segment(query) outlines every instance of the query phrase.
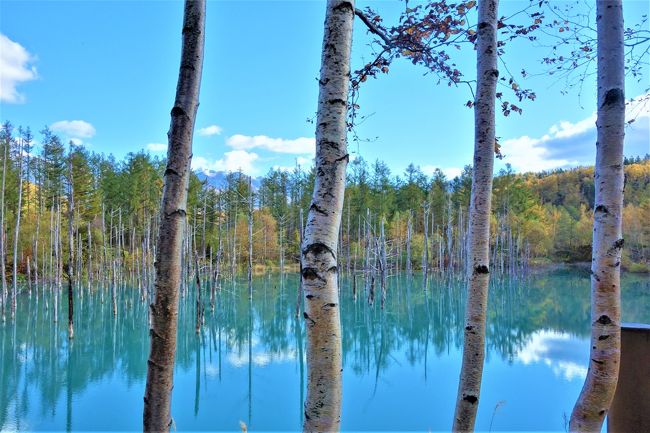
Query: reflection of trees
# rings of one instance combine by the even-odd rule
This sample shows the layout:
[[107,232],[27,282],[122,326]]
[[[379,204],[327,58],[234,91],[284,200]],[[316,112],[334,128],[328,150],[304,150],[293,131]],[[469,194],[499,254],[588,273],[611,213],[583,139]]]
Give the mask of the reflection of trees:
[[[0,430],[35,413],[44,418],[52,416],[58,402],[83,392],[89,385],[115,374],[129,385],[142,384],[146,374],[146,356],[148,352],[148,328],[147,305],[139,301],[138,293],[124,290],[120,293],[119,311],[116,321],[112,315],[110,302],[102,303],[98,292],[86,291],[82,299],[77,299],[75,339],[69,348],[64,320],[54,325],[51,298],[47,309],[43,298],[19,301],[15,324],[8,322],[0,327]],[[415,365],[451,350],[459,351],[462,337],[464,293],[463,280],[451,279],[429,282],[427,291],[423,290],[422,279],[416,276],[410,282],[400,276],[389,280],[386,308],[382,310],[379,305],[368,306],[362,293],[353,302],[349,281],[343,280],[341,287],[341,312],[344,367],[357,374],[377,378],[397,360]],[[275,277],[266,276],[255,280],[253,306],[249,309],[246,284],[224,284],[218,295],[215,311],[207,310],[202,334],[198,337],[194,331],[195,309],[192,289],[180,301],[177,361],[177,371],[196,371],[198,381],[205,380],[205,362],[218,364],[219,375],[227,353],[247,360],[250,340],[253,352],[259,349],[272,356],[303,356],[304,332],[303,321],[294,319],[297,276],[287,274],[283,284]],[[534,332],[545,329],[568,333],[586,338],[589,334],[589,274],[577,275],[574,271],[531,276],[526,279],[494,280],[490,290],[487,342],[488,354],[510,360],[523,347]],[[645,278],[626,275],[623,282],[623,321],[650,322],[650,284]],[[200,398],[196,398],[197,412]]]

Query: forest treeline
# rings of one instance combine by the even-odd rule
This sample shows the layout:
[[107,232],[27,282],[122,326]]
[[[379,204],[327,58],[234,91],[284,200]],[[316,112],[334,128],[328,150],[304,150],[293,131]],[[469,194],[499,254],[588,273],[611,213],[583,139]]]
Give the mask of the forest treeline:
[[[77,275],[87,282],[119,281],[152,288],[154,255],[165,161],[145,152],[130,153],[121,161],[71,143],[67,145],[47,127],[39,133],[40,148],[34,148],[34,138],[29,128],[15,128],[6,121],[0,133],[2,160],[2,226],[3,288],[13,281],[14,268],[22,285],[61,283],[68,251],[67,217],[70,186],[75,206],[73,228]],[[468,215],[471,187],[471,166],[466,166],[460,175],[450,180],[438,169],[430,177],[412,164],[401,174],[393,174],[385,161],[368,162],[359,156],[352,161],[348,172],[339,245],[342,270],[359,273],[385,268],[388,273],[409,269],[429,272],[463,270],[467,251]],[[273,170],[253,183],[244,173],[230,173],[216,186],[192,172],[188,198],[188,224],[184,249],[186,285],[198,256],[217,278],[234,275],[248,266],[249,238],[248,226],[252,209],[253,270],[297,269],[299,259],[300,227],[311,202],[315,173],[297,166],[293,171]],[[590,261],[594,191],[593,168],[587,167],[538,173],[516,174],[508,165],[494,177],[491,237],[491,260],[497,272],[516,272],[532,264]],[[650,221],[650,155],[625,160],[626,180],[624,222],[625,246],[622,265],[629,271],[645,272],[649,270],[650,227],[643,221]]]

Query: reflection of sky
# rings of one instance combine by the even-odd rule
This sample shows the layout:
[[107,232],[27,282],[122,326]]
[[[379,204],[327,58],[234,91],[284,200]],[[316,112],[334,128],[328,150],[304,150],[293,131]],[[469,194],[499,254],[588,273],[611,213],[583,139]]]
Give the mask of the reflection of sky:
[[[252,362],[255,366],[263,367],[271,363],[294,362],[296,361],[296,351],[292,349],[282,352],[283,351],[273,352],[267,351],[259,347],[253,347]],[[228,362],[235,367],[241,367],[247,365],[249,361],[247,352],[240,353],[230,352],[227,356]]]
[[[256,366],[263,367],[272,363],[278,363],[295,362],[297,358],[297,352],[294,346],[283,350],[273,350],[266,347],[261,341],[258,335],[254,334],[251,339],[252,351],[251,357],[252,363]],[[233,350],[229,351],[226,358],[228,363],[234,367],[242,367],[248,365],[249,360],[248,347],[248,341],[244,341],[239,346],[241,350]],[[210,364],[212,370],[212,374],[218,374],[218,367],[214,365]],[[210,370],[206,372],[210,375]]]
[[554,373],[557,377],[562,377],[568,381],[576,380],[582,380],[586,377],[587,371],[584,357],[588,350],[589,340],[573,337],[567,333],[550,330],[540,330],[534,332],[515,356],[515,360],[525,365],[536,363],[541,363],[548,366]]
[[[0,356],[0,383],[10,394],[0,392],[0,431],[65,431],[68,423],[67,385],[72,384],[70,416],[72,431],[94,430],[137,431],[141,426],[148,343],[145,307],[137,301],[126,311],[121,303],[117,324],[106,304],[84,302],[74,345],[79,354],[67,368],[67,321],[59,321],[57,339],[43,326],[50,319],[40,303],[39,316],[31,317],[27,302],[19,304],[20,327],[0,327],[0,347],[16,358]],[[295,294],[259,287],[252,310],[236,303],[239,298],[223,294],[217,312],[207,315],[204,333],[196,344],[193,318],[194,300],[187,296],[180,304],[181,311],[172,410],[178,431],[237,430],[242,419],[251,430],[297,431],[301,429],[308,372],[306,362],[300,363],[298,346],[302,344],[303,362],[306,356],[304,327],[298,335],[294,316]],[[397,296],[388,296],[386,310],[350,301],[349,290],[342,291],[342,324],[344,335],[342,431],[369,430],[449,431],[453,414],[461,362],[462,302],[461,291],[433,289],[427,294],[414,288],[407,299],[403,286],[391,286]],[[589,278],[560,276],[508,293],[500,286],[490,296],[505,297],[490,325],[500,324],[489,331],[477,430],[508,431],[562,431],[581,388],[589,351],[588,335],[589,325],[587,317],[575,313],[589,307]],[[624,287],[623,300],[630,321],[648,317],[645,282]],[[97,329],[83,325],[85,320],[107,324]],[[549,292],[551,285],[569,288]],[[249,337],[252,351],[249,364]],[[287,285],[295,288],[295,279]]]

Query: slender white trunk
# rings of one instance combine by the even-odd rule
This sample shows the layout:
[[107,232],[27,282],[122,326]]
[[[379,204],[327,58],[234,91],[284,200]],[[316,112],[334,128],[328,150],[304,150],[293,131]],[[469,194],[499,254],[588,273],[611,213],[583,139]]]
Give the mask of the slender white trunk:
[[87,242],[88,248],[87,269],[87,273],[88,289],[92,288],[93,282],[93,274],[92,270],[93,264],[92,247],[92,243],[91,226],[89,221],[87,224]]
[[407,222],[406,245],[406,264],[407,276],[410,277],[412,276],[411,252],[412,225],[412,213],[409,209],[409,213]]
[[469,278],[467,293],[465,317],[463,357],[453,425],[453,432],[473,432],[479,402],[485,351],[485,335],[489,277],[489,236],[495,137],[495,96],[498,77],[497,60],[497,18],[498,0],[479,0],[478,12],[477,71],[477,92],[475,102],[475,141],[470,209]]
[[172,424],[171,409],[171,393],[173,386],[173,374],[176,346],[176,338],[178,311],[178,296],[181,273],[181,254],[186,215],[187,196],[191,171],[192,139],[196,114],[198,107],[203,60],[206,0],[186,0],[185,5],[182,36],[183,41],[179,75],[174,105],[171,111],[171,123],[168,135],[169,142],[167,167],[165,171],[156,262],[155,299],[151,307],[150,349],[148,360],[147,377],[144,400],[143,427],[145,432],[167,432]]
[[381,308],[383,309],[385,305],[386,296],[387,272],[387,262],[386,241],[384,225],[385,225],[384,217],[382,217],[380,227],[380,238],[379,242],[380,256],[379,260],[380,266],[381,290]]
[[[302,282],[302,278],[298,285],[297,295],[295,307],[295,316],[299,317],[301,303],[303,291]],[[299,211],[299,235],[300,245],[302,245],[304,240],[304,217],[303,208],[301,207]],[[300,265],[300,272],[302,275],[302,262]]]
[[301,249],[302,281],[305,298],[305,308],[304,315],[307,333],[308,382],[303,431],[338,431],[340,426],[341,400],[341,370],[342,366],[339,297],[337,283],[338,272],[337,243],[341,220],[345,186],[345,172],[348,161],[346,126],[354,5],[352,0],[327,0],[319,89],[316,136],[316,177],[312,201],[308,212],[303,243]]
[[624,56],[622,0],[597,0],[598,58],[598,97],[596,158],[595,171],[595,199],[591,278],[591,315],[592,331],[588,373],[583,388],[572,413],[569,427],[571,432],[599,432],[613,399],[617,384],[619,371],[621,334],[620,325],[620,266],[623,243],[622,230],[622,211],[624,180],[623,158],[625,115],[624,76]]
[[252,300],[253,294],[252,282],[253,262],[253,198],[252,183],[252,179],[253,178],[249,177],[249,199],[248,222],[248,239],[249,243],[248,248],[248,279],[249,295],[249,299]]
[[12,280],[12,291],[11,314],[11,319],[15,318],[17,298],[18,271],[17,273],[18,253],[19,237],[22,206],[22,183],[23,179],[22,148],[22,139],[18,138],[18,175],[19,179],[18,186],[18,199],[14,234],[13,257]]
[[74,286],[74,197],[72,171],[72,152],[70,151],[68,166],[68,180],[69,184],[68,205],[68,262],[66,267],[66,271],[68,283],[68,334],[70,340],[74,337],[74,323],[73,319],[74,315],[73,284]]
[[422,263],[422,271],[425,280],[428,274],[428,210],[429,204],[424,204],[423,216],[424,238],[423,244]]
[[39,190],[38,195],[39,207],[38,209],[36,223],[36,228],[34,240],[34,250],[33,254],[34,260],[34,286],[36,291],[36,295],[38,298],[39,276],[39,267],[38,252],[39,242],[40,222],[42,214],[42,198],[41,185],[39,182],[38,187]]
[[2,286],[2,310],[1,314],[3,323],[5,320],[5,315],[6,303],[8,292],[6,277],[5,258],[6,257],[5,250],[5,225],[4,220],[5,198],[6,175],[7,161],[7,153],[9,145],[9,137],[3,144],[3,161],[2,184],[0,203],[0,275]]

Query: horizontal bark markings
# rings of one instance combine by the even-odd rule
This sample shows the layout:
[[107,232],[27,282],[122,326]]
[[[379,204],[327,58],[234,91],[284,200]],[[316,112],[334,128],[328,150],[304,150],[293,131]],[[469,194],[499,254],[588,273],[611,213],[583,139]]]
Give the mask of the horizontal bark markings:
[[181,174],[175,169],[170,167],[167,167],[164,173],[164,176],[173,175],[179,176],[180,178]]
[[333,105],[338,104],[347,107],[347,101],[344,100],[339,98],[337,98],[327,99],[327,103]]
[[325,253],[329,253],[336,261],[336,256],[334,252],[330,247],[325,244],[321,242],[315,242],[308,245],[303,249],[302,253],[303,255],[312,254],[316,256],[320,256]]
[[597,206],[596,205],[595,212],[601,212],[604,214],[608,214],[609,212],[608,208],[605,206],[601,204]]
[[189,117],[186,112],[183,108],[178,106],[174,106],[171,111],[171,113],[170,113],[172,117],[184,117],[187,119],[189,119]]
[[614,88],[607,91],[604,97],[603,103],[601,104],[601,108],[604,108],[610,106],[620,105],[624,104],[624,91],[620,88]]
[[307,312],[303,312],[303,317],[305,320],[309,322],[309,326],[311,327],[312,326],[316,323],[308,314]]
[[315,203],[312,203],[310,207],[310,210],[313,210],[323,215],[329,215],[327,211],[326,211]]
[[472,395],[467,395],[463,397],[463,400],[468,402],[471,404],[475,404],[478,402],[478,398],[476,396]]
[[334,160],[335,164],[336,163],[344,161],[347,163],[349,162],[349,154],[345,154],[345,155],[341,157]]
[[317,280],[325,281],[325,279],[324,279],[318,275],[318,273],[316,269],[311,267],[304,267],[302,271],[302,275],[303,279],[308,280],[312,280],[319,279]]
[[475,267],[474,272],[476,274],[489,274],[489,270],[487,266],[485,265],[479,265]]
[[341,2],[341,3],[334,7],[333,10],[337,12],[340,11],[344,11],[344,9],[348,9],[348,13],[354,14],[354,8],[351,2]]
[[177,215],[183,218],[187,217],[186,216],[186,210],[182,209],[177,209],[171,212],[165,212],[165,217],[169,218],[175,215]]
[[609,325],[613,323],[609,316],[605,315],[601,315],[597,320],[597,322],[603,325]]

